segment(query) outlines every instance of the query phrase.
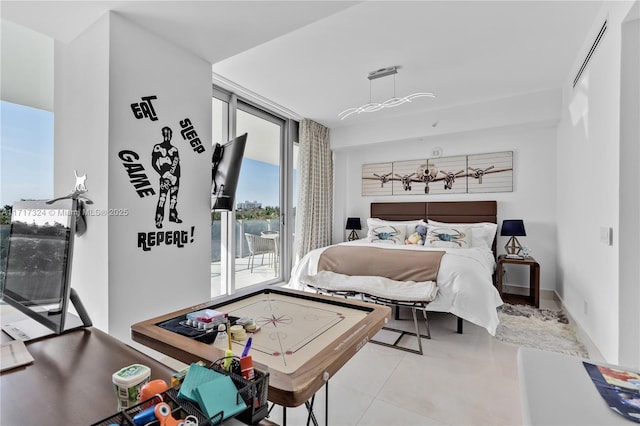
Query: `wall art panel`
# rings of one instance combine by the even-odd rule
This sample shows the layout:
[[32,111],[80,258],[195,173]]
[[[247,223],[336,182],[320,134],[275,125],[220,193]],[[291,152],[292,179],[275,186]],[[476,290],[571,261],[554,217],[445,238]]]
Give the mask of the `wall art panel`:
[[395,162],[393,164],[392,189],[393,195],[424,194],[423,189],[422,181],[419,175],[427,162],[424,158],[420,160],[414,160]]
[[400,161],[382,163],[362,164],[362,196],[389,195],[459,194],[468,193],[513,192],[513,151],[504,152]]
[[468,193],[474,193],[501,192],[509,192],[513,191],[513,151],[504,152],[472,155],[468,155]]
[[393,170],[391,161],[386,163],[365,164],[362,168],[362,196],[385,195],[392,195],[392,180]]
[[456,156],[454,157],[444,157],[429,160],[430,168],[430,176],[432,180],[429,185],[429,194],[440,194],[467,193],[467,156]]

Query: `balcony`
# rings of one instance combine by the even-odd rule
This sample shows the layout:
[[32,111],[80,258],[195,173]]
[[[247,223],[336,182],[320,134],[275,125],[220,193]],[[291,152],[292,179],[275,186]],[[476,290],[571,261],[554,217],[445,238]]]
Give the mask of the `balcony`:
[[[274,280],[280,276],[278,265],[278,254],[259,254],[255,256],[252,271],[249,264],[250,258],[250,253],[244,233],[259,235],[268,232],[279,232],[280,218],[267,219],[237,220],[235,224],[235,244],[236,248],[235,267],[235,290]],[[212,221],[211,234],[211,271],[212,297],[220,296],[221,256],[221,240],[220,233],[221,225],[220,221]]]

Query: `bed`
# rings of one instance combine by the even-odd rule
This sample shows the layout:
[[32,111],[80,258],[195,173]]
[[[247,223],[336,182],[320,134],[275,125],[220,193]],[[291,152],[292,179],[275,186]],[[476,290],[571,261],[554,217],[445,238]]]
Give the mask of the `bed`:
[[[380,285],[381,278],[385,285],[408,285],[406,292],[419,288],[423,294],[433,294],[432,299],[421,305],[424,311],[448,312],[458,317],[458,328],[461,333],[461,318],[486,329],[493,336],[499,322],[496,309],[503,303],[497,290],[493,284],[493,276],[495,269],[497,206],[496,201],[471,201],[466,202],[424,202],[372,203],[370,214],[368,236],[359,240],[313,250],[305,255],[293,268],[290,286],[302,289],[316,289],[323,286],[317,284],[320,278],[334,281],[344,280],[357,288]],[[375,248],[389,258],[393,255],[402,254],[433,256],[435,251],[442,254],[432,281],[414,281],[404,275],[396,275],[404,271],[395,272],[383,277],[378,276],[380,271],[360,273],[352,277],[353,269],[343,271],[344,265],[357,263],[351,260],[340,262],[347,251],[371,250]],[[448,235],[445,243],[436,240],[424,245],[405,243],[414,223],[426,223],[430,233],[437,233],[444,227],[469,236],[466,241],[458,241]],[[372,233],[372,228],[387,230],[383,227],[390,224],[394,230],[407,226],[405,235],[394,235],[396,243],[387,244],[375,239],[390,238],[393,232]],[[327,253],[332,253],[335,249],[335,265],[328,267]],[[369,260],[367,268],[373,269],[383,261]],[[335,294],[353,294],[359,291],[343,292],[335,291]],[[424,278],[418,271],[415,275]],[[414,260],[412,264],[423,264]],[[428,285],[435,285],[430,290]]]

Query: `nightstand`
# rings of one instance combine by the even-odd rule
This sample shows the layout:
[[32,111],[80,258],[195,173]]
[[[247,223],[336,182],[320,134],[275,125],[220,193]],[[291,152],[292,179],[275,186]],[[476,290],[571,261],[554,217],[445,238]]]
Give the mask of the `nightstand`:
[[[538,263],[533,257],[519,258],[509,258],[505,255],[499,255],[497,262],[497,281],[496,285],[501,297],[505,302],[513,304],[529,304],[539,308],[539,288],[540,268]],[[503,264],[512,264],[528,266],[530,270],[529,296],[518,295],[507,293],[503,293]]]

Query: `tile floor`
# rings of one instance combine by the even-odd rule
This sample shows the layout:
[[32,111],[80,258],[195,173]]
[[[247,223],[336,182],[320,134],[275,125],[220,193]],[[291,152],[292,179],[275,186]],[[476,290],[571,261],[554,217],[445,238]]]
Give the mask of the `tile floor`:
[[[452,315],[429,313],[432,340],[423,340],[423,356],[369,343],[329,381],[329,425],[354,425],[517,425],[522,423],[516,361],[517,347],[499,342],[491,337],[484,329],[465,322],[463,335],[456,334],[456,319]],[[303,406],[287,410],[287,423],[293,425],[305,424],[306,411]],[[318,421],[324,425],[325,394],[321,391],[316,398]],[[274,422],[281,424],[282,409],[276,407],[269,418]],[[407,335],[402,342],[415,347],[415,338]],[[411,327],[411,321],[403,321]]]
[[[423,356],[370,343],[364,346],[329,382],[329,426],[360,425],[406,426],[411,425],[521,425],[522,421],[516,358],[517,346],[498,341],[481,328],[465,321],[463,334],[456,334],[456,318],[449,314],[429,313],[432,340],[423,340]],[[306,425],[306,409],[301,406],[287,409],[287,425]],[[316,415],[320,425],[325,423],[325,393],[323,388],[316,396]],[[282,407],[274,407],[268,420],[282,425]],[[543,308],[560,309],[554,301],[546,299],[541,302]],[[415,337],[405,336],[402,343],[416,348]],[[412,320],[401,320],[403,326],[412,327]],[[233,426],[242,424],[234,419],[224,423]],[[410,318],[404,313],[401,318]]]

